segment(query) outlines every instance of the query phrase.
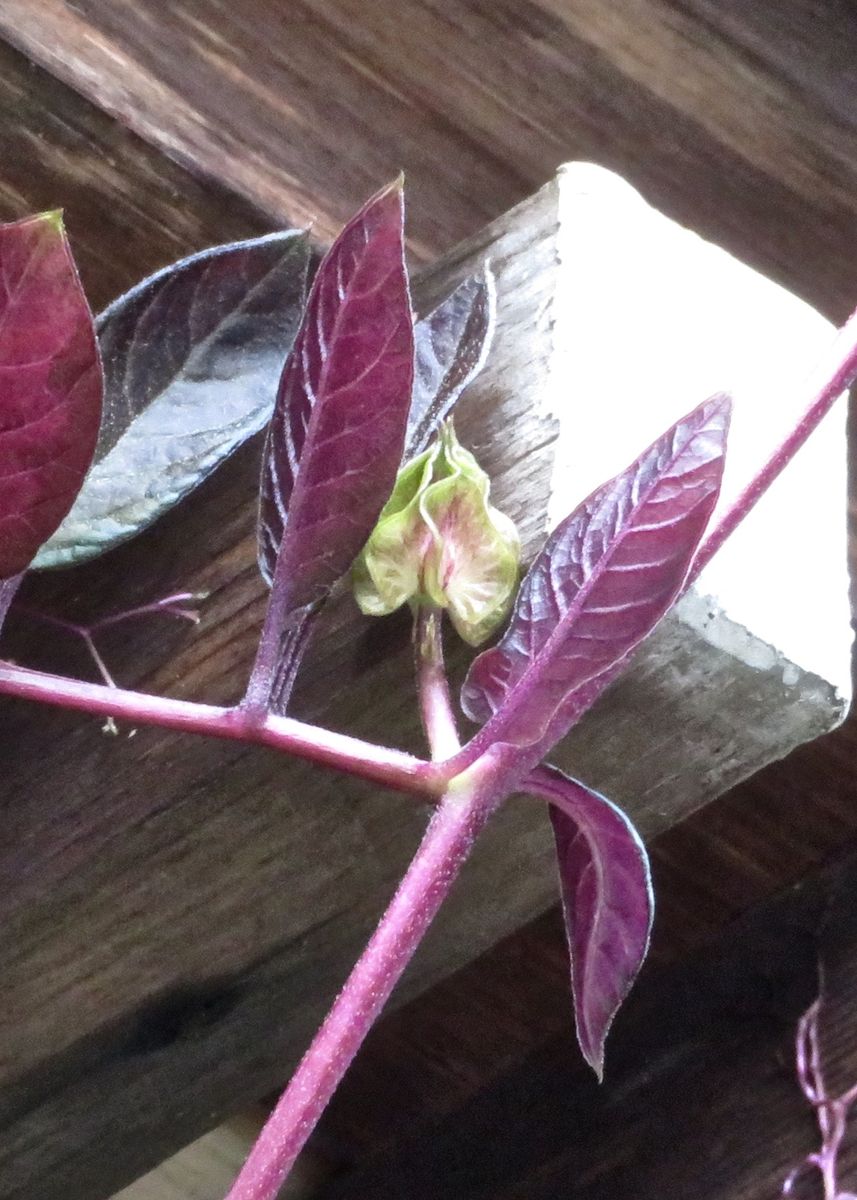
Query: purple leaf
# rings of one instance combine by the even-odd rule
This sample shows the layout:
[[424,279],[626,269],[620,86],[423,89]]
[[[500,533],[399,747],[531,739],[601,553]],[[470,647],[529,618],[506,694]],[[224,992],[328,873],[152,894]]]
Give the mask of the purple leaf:
[[[399,182],[379,193],[350,221],[325,256],[314,279],[302,325],[284,369],[264,454],[259,521],[259,563],[264,578],[272,584],[272,595],[246,703],[254,706],[269,701],[276,671],[293,674],[294,663],[278,663],[281,641],[294,613],[316,606],[348,569],[368,537],[394,485],[403,450],[413,382],[413,323],[404,258],[402,189]],[[306,637],[297,637],[292,643],[303,646]]]
[[96,326],[105,368],[104,415],[92,468],[70,514],[36,559],[36,567],[56,567],[89,559],[134,536],[188,494],[250,436],[263,429],[270,419],[279,377],[297,331],[306,295],[308,241],[304,232],[285,231],[207,250],[178,261],[149,277],[112,303],[98,318]]
[[624,472],[599,488],[554,530],[521,585],[511,623],[499,644],[480,655],[472,665],[462,692],[463,709],[473,720],[486,721],[493,715],[491,738],[530,747],[551,731],[557,738],[566,730],[557,728],[557,716],[578,691],[602,677],[647,635],[678,597],[694,552],[708,522],[719,492],[731,404],[725,395],[710,398],[660,437]]
[[0,227],[0,579],[7,579],[24,570],[67,514],[81,486],[95,448],[101,415],[102,377],[92,318],[71,256],[59,214],[51,212]]
[[492,273],[486,263],[482,276],[468,277],[432,312],[416,323],[414,330],[415,360],[413,394],[408,423],[405,458],[410,459],[426,448],[439,425],[450,413],[462,392],[483,367],[491,344],[495,324],[496,292]]
[[0,630],[2,630],[8,612],[14,598],[23,579],[23,573],[22,573],[0,581]]
[[541,765],[528,776],[522,788],[548,800],[556,845],[564,918],[571,963],[571,980],[578,1040],[583,1055],[601,1080],[606,1036],[613,1019],[629,991],[646,956],[653,919],[654,901],[647,852],[630,820],[610,801],[550,765]]

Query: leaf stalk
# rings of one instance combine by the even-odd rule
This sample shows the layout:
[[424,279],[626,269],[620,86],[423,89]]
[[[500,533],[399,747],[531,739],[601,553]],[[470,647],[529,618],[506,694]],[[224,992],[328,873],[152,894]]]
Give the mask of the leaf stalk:
[[450,776],[443,764],[427,762],[395,749],[384,747],[287,717],[269,713],[260,718],[237,707],[221,707],[148,694],[56,676],[0,661],[0,693],[105,717],[230,740],[261,745],[383,785],[397,791],[436,799],[442,794]]

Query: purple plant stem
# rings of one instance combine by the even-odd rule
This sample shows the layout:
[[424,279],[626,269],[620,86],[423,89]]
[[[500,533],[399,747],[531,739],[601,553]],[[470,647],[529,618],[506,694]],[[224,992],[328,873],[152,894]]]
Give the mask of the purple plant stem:
[[742,492],[701,544],[689,573],[685,588],[689,587],[794,456],[840,396],[857,379],[857,309],[835,337],[826,356],[816,368],[806,386],[811,398],[801,418],[756,476]]
[[809,1103],[814,1107],[822,1141],[820,1149],[808,1155],[787,1177],[782,1188],[782,1195],[793,1195],[794,1185],[807,1167],[817,1170],[822,1180],[824,1200],[854,1200],[854,1193],[840,1191],[838,1179],[838,1159],[846,1129],[849,1111],[857,1096],[857,1084],[838,1097],[831,1097],[828,1092],[821,1060],[819,1029],[821,1002],[820,997],[808,1008],[799,1021],[796,1037],[796,1072],[800,1086]]
[[447,792],[433,814],[421,844],[389,906],[289,1084],[272,1113],[226,1200],[275,1200],[298,1155],[453,884],[479,832],[496,806],[495,781],[490,769],[483,774],[477,770],[468,783]]
[[[395,910],[397,918],[400,891],[270,1119],[227,1200],[274,1200],[283,1181],[361,1042],[423,934],[446,892],[436,892],[437,880],[425,879],[422,887],[437,900],[429,906],[418,904],[417,938],[408,937],[406,958],[379,938]],[[857,311],[839,333],[828,357],[812,379],[812,399],[800,421],[701,545],[685,583],[685,591],[792,458],[857,374]],[[442,662],[438,673],[439,634],[422,626],[418,634],[418,652],[421,656],[420,698],[423,721],[434,756],[436,746],[452,754],[449,724],[455,729]],[[443,882],[456,872],[462,860],[451,847],[430,863]],[[487,748],[480,734],[453,759],[454,767],[462,770],[472,765]],[[614,672],[608,671],[593,686],[581,689],[577,716],[586,709]],[[818,1162],[830,1197],[830,1170],[836,1171],[828,1162]],[[425,842],[401,886],[411,880],[415,865],[422,860]],[[406,903],[404,918],[413,921],[413,911]],[[433,820],[426,841],[444,809],[443,805]],[[363,1005],[369,1002],[371,1014],[367,1022]]]
[[33,619],[60,629],[82,640],[104,682],[112,688],[117,685],[94,641],[94,634],[101,630],[128,620],[144,616],[165,614],[181,618],[196,624],[200,621],[199,612],[182,607],[189,602],[204,599],[203,595],[192,593],[177,593],[160,600],[110,614],[88,624],[77,623],[23,604],[15,604],[15,611]]
[[442,761],[450,758],[460,750],[460,740],[444,664],[442,637],[442,612],[437,609],[420,607],[414,627],[415,661],[422,722],[433,760]]
[[397,750],[376,745],[286,717],[268,714],[261,718],[244,713],[240,708],[226,708],[152,695],[70,679],[0,662],[0,694],[38,701],[91,714],[269,747],[403,792],[433,797],[441,795],[449,778],[442,765],[429,763]]

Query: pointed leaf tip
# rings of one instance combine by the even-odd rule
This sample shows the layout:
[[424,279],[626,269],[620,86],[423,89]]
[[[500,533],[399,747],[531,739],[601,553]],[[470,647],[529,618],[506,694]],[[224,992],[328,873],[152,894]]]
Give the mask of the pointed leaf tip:
[[555,840],[563,910],[571,969],[571,984],[578,1040],[582,1053],[601,1081],[603,1076],[605,1041],[615,1016],[631,988],[647,955],[654,913],[654,901],[648,858],[644,845],[627,816],[607,799],[550,765],[535,768],[522,788],[547,800]]
[[567,731],[559,719],[568,700],[586,687],[590,704],[612,677],[611,668],[626,658],[666,613],[679,594],[697,546],[705,530],[719,493],[731,407],[729,397],[719,394],[704,402],[663,434],[629,468],[596,490],[554,530],[532,565],[520,589],[512,619],[500,643],[479,656],[472,665],[462,690],[462,706],[470,718],[484,722],[496,714],[496,736],[517,745],[530,746],[544,740],[544,751]]
[[49,210],[39,215],[39,219],[61,236],[65,236],[64,214],[62,209]]
[[[262,642],[248,693],[248,704],[270,703],[272,695],[283,694],[272,674],[271,647],[284,639],[294,613],[319,603],[349,568],[369,536],[394,485],[403,450],[413,376],[413,320],[404,255],[403,197],[400,183],[383,188],[348,222],[321,262],[313,282],[300,330],[284,368],[264,451],[258,526],[259,569],[273,588]],[[288,674],[293,667],[281,660],[275,671]]]

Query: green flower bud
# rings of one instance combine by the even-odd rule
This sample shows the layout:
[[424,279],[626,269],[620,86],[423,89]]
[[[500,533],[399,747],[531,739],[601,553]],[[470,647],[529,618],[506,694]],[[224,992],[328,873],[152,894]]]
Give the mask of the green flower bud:
[[368,615],[386,615],[407,602],[446,608],[459,635],[473,646],[485,641],[503,620],[511,605],[517,584],[520,542],[513,522],[488,503],[490,481],[471,454],[459,444],[450,421],[443,426],[437,443],[401,468],[392,494],[353,569],[353,586],[359,608]]

